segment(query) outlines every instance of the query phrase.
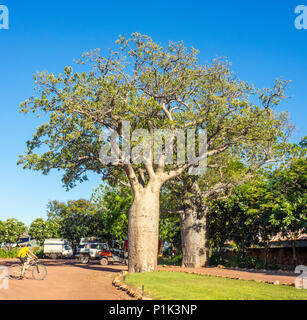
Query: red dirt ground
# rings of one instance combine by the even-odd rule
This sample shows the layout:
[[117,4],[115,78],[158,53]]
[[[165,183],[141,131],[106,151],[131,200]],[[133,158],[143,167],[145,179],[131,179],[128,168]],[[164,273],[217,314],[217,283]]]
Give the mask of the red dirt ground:
[[[9,290],[0,290],[0,300],[5,300],[9,299],[20,300],[75,300],[79,299],[86,300],[126,300],[131,299],[128,295],[123,292],[116,289],[112,286],[112,281],[116,273],[127,269],[126,267],[113,265],[103,267],[98,262],[87,265],[83,265],[74,260],[57,260],[48,259],[40,260],[47,268],[48,272],[47,277],[42,281],[33,279],[30,271],[27,275],[28,278],[20,280],[9,280]],[[4,265],[8,266],[18,261],[13,259],[0,260],[0,265]]]
[[[48,268],[48,274],[45,280],[41,281],[33,279],[30,271],[27,278],[22,280],[9,280],[9,290],[0,290],[0,300],[78,300],[127,300],[132,299],[125,293],[118,290],[112,286],[112,280],[117,273],[124,270],[128,270],[126,266],[118,265],[102,266],[97,262],[93,262],[88,265],[83,265],[75,260],[57,260],[48,259],[44,260],[39,260]],[[297,274],[281,272],[277,273],[269,272],[256,272],[237,270],[218,268],[185,268],[164,266],[159,266],[159,270],[172,271],[185,271],[211,275],[215,276],[237,278],[248,280],[265,281],[274,281],[278,280],[280,284],[287,283],[294,283]],[[4,265],[8,266],[18,261],[14,259],[0,259],[0,265]]]

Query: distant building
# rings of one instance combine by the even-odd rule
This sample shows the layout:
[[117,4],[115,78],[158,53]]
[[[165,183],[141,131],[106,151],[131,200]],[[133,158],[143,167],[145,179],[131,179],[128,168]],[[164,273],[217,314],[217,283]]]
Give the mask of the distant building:
[[[307,234],[302,232],[294,240],[290,240],[280,234],[278,234],[271,239],[267,253],[263,247],[258,245],[252,247],[248,249],[248,254],[257,258],[258,260],[263,261],[265,260],[265,252],[266,254],[266,260],[267,264],[275,264],[279,266],[287,266],[291,267],[300,264],[307,265]],[[226,255],[232,255],[234,250],[235,249],[231,246],[231,242],[225,242]],[[294,256],[294,252],[295,252],[297,263],[295,261]]]

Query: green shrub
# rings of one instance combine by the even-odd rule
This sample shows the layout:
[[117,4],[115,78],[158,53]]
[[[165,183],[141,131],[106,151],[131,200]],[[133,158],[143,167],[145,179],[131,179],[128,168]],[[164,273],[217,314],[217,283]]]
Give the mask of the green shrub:
[[266,264],[262,261],[258,260],[255,265],[255,269],[265,269],[266,268]]
[[209,260],[209,265],[214,266],[216,266],[220,264],[224,265],[224,261],[222,255],[219,253],[212,253],[211,255],[210,253]]
[[173,257],[159,257],[158,260],[158,265],[181,265],[182,258],[182,254],[181,253]]
[[179,265],[180,265],[182,261],[182,253],[180,253],[171,258],[171,261],[174,263],[172,264]]
[[19,250],[19,248],[14,248],[10,249],[0,249],[0,258],[16,258]]
[[[21,249],[18,247],[14,247],[16,248],[6,249],[0,249],[0,258],[6,259],[11,258],[17,258],[18,251]],[[40,259],[44,258],[43,248],[34,248],[33,251],[34,254]]]
[[231,268],[237,267],[241,268],[268,269],[274,270],[278,269],[278,265],[276,264],[267,264],[267,265],[262,261],[253,256],[248,256],[242,257],[242,256],[238,254],[234,254],[234,253],[230,255],[220,254],[214,253],[216,254],[212,254],[209,260],[210,265],[214,266],[221,265]]

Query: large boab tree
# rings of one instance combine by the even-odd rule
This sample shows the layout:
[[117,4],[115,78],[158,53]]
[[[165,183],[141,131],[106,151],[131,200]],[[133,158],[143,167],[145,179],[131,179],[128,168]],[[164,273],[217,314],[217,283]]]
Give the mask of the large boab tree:
[[[157,261],[159,207],[159,192],[164,183],[178,176],[196,164],[167,161],[164,154],[153,161],[153,151],[154,129],[168,129],[173,133],[178,129],[207,128],[208,135],[207,156],[213,157],[223,152],[230,147],[239,143],[247,148],[262,129],[258,126],[268,116],[268,110],[249,101],[249,95],[254,90],[246,83],[235,79],[230,72],[226,61],[215,61],[209,66],[199,65],[196,49],[187,50],[182,43],[170,43],[165,47],[156,44],[149,37],[135,33],[128,39],[121,36],[117,42],[118,50],[110,52],[104,56],[97,50],[84,54],[78,66],[81,70],[75,73],[71,67],[66,67],[63,74],[41,73],[35,76],[36,89],[35,95],[20,105],[24,113],[32,112],[45,115],[46,122],[38,127],[32,139],[27,142],[27,151],[18,161],[25,168],[41,171],[47,175],[52,168],[64,171],[62,180],[67,189],[87,179],[87,172],[92,171],[107,179],[130,185],[133,191],[133,202],[129,212],[128,236],[129,240],[129,272],[140,272],[153,271],[156,267]],[[108,163],[100,155],[101,148],[108,147],[109,138],[102,138],[102,131],[113,130],[120,136],[118,149],[112,150],[119,156]],[[124,126],[123,121],[129,122],[130,128]],[[144,151],[149,144],[150,155]],[[41,154],[36,150],[43,146]],[[176,142],[175,138],[171,138],[171,143]],[[149,141],[145,133],[149,132]]]

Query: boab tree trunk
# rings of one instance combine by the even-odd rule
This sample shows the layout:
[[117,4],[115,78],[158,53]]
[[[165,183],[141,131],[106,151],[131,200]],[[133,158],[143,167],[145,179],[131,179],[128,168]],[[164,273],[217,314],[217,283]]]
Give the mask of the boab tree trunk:
[[180,215],[181,240],[182,244],[182,267],[202,267],[207,264],[208,254],[207,224],[207,219],[206,214],[199,216],[196,208],[192,205],[186,207],[183,214]]
[[176,177],[189,167],[189,165],[184,165],[176,169],[169,172],[164,172],[165,156],[162,156],[162,159],[155,173],[151,164],[144,164],[148,175],[148,184],[145,183],[144,169],[138,169],[139,175],[137,178],[134,170],[130,164],[124,167],[131,186],[133,191],[134,199],[129,211],[128,228],[128,269],[129,273],[140,272],[151,272],[155,270],[157,266],[158,242],[159,225],[160,203],[159,198],[162,185],[167,181]]
[[128,273],[139,272],[150,272],[155,270],[157,266],[158,238],[159,226],[159,201],[160,185],[148,184],[144,189],[134,194],[134,199],[131,207],[129,211],[129,216],[128,231],[129,239],[128,244],[129,260]]

